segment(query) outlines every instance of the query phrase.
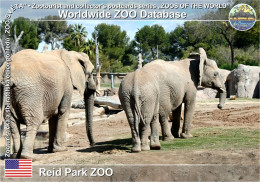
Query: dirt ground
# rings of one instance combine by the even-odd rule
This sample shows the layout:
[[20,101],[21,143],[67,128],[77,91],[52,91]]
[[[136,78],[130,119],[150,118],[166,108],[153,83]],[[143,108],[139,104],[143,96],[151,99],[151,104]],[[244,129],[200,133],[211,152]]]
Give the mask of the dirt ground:
[[[109,148],[102,146],[110,141],[117,140],[123,144],[125,142],[131,143],[130,139],[126,140],[125,138],[130,138],[130,129],[126,118],[124,112],[121,112],[108,118],[99,120],[94,123],[94,134],[97,146],[93,148],[90,148],[85,129],[84,123],[68,127],[69,138],[66,144],[68,151],[57,153],[46,153],[47,147],[34,150],[37,160],[34,164],[229,164],[258,165],[259,161],[259,146],[257,146],[253,149],[241,149],[223,150],[225,149],[209,150],[205,149],[203,150],[189,151],[178,150],[168,151],[162,150],[152,151],[148,151],[137,153],[131,153],[129,148],[123,147]],[[217,109],[217,104],[209,102],[198,102],[196,105],[196,109],[192,126],[192,129],[204,127],[239,128],[255,129],[259,128],[260,116],[260,102],[244,101],[242,102],[227,102],[224,109],[221,110]],[[78,109],[72,109],[71,113],[80,112],[84,112],[84,110]]]

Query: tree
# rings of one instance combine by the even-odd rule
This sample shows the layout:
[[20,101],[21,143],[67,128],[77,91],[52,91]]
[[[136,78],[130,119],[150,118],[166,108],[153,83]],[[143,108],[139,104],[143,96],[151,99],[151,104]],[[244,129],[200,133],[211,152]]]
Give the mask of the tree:
[[89,56],[90,60],[94,60],[95,58],[95,43],[93,39],[89,40],[88,40],[81,49],[80,51],[81,51],[85,53]]
[[85,31],[85,26],[84,28],[82,24],[75,24],[72,29],[73,31],[70,35],[71,40],[74,42],[75,47],[76,47],[78,52],[79,52],[82,46],[85,42],[85,38],[87,37],[87,31]]
[[[120,27],[120,26],[115,25],[111,24],[111,25],[103,23],[102,24],[98,24],[95,28],[95,29],[98,33],[98,39],[99,45],[101,45],[103,49],[102,48],[102,52],[100,55],[100,63],[102,63],[102,71],[115,72],[133,71],[133,69],[132,65],[133,65],[135,61],[134,62],[135,58],[134,55],[129,55],[134,52],[134,46],[130,46],[132,42],[129,43],[129,38],[126,33],[126,31],[122,31]],[[94,32],[91,36],[95,37]]]
[[63,19],[62,19],[58,16],[53,16],[49,15],[40,20],[37,25],[40,39],[44,41],[48,44],[51,44],[51,47],[53,51],[56,47],[60,47],[58,45],[59,40],[61,43],[66,36],[68,34],[72,31],[72,27],[71,26],[67,26],[67,22]]
[[142,52],[143,55],[149,59],[155,59],[156,57],[157,48],[160,50],[162,50],[166,48],[167,44],[167,36],[165,31],[163,27],[156,24],[155,25],[149,26],[147,25],[140,29],[138,31],[135,36],[135,41],[136,39],[138,49]]
[[[128,43],[129,42],[129,38],[126,33],[126,31],[121,31],[121,30],[120,26],[115,25],[111,24],[111,25],[103,23],[98,25],[95,28],[96,31],[98,31],[98,42],[105,48],[117,47],[121,48],[125,47]],[[93,32],[92,36],[93,38],[95,37]]]
[[[231,67],[234,68],[235,56],[234,50],[236,47],[241,48],[246,48],[250,46],[250,45],[254,45],[259,48],[259,22],[256,23],[256,24],[251,30],[242,32],[238,31],[231,27],[231,26],[228,22],[210,21],[212,22],[208,22],[204,23],[208,26],[208,29],[213,31],[215,34],[219,34],[223,36],[230,49],[231,57]],[[231,6],[225,9],[218,9],[217,11],[213,11],[206,14],[201,17],[201,19],[214,19],[218,20],[227,18],[230,11],[231,7]],[[259,6],[259,1],[246,1],[247,4],[251,5],[256,11],[260,9]],[[232,6],[232,7],[237,4],[244,3],[245,3],[244,1],[240,0],[236,0]],[[259,15],[258,13],[258,17],[259,19]]]
[[[16,35],[17,38],[21,33],[22,31],[24,32],[23,35],[19,41],[20,46],[23,48],[33,49],[37,49],[39,44],[39,40],[38,37],[36,24],[34,22],[30,21],[30,19],[22,17],[19,17],[15,19],[14,20],[11,24],[11,35],[13,35],[13,37],[10,37],[14,40]],[[1,30],[2,36],[4,33],[4,26],[1,26]],[[1,23],[4,24],[4,22]]]

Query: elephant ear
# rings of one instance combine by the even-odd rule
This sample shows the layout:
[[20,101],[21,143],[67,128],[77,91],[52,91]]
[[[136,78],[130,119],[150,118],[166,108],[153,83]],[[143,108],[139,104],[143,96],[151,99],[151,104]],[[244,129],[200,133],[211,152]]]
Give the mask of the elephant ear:
[[199,85],[201,85],[203,73],[204,71],[204,65],[205,65],[207,60],[207,56],[205,50],[203,48],[199,48],[200,59],[199,70],[200,74],[199,79]]
[[83,95],[85,90],[86,84],[86,75],[87,65],[83,62],[85,61],[81,58],[80,54],[74,51],[61,50],[61,57],[64,62],[67,66],[70,72],[70,74],[73,86],[79,91],[81,95]]

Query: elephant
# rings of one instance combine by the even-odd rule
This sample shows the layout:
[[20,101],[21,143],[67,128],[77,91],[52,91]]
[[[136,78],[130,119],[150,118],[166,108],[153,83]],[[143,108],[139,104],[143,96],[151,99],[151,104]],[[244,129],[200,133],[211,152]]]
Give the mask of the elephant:
[[[218,71],[218,67],[215,61],[207,58],[206,52],[203,48],[199,48],[199,54],[190,56],[190,58],[178,61],[170,61],[156,60],[147,64],[141,69],[129,74],[123,79],[119,89],[119,96],[122,106],[125,111],[132,133],[132,152],[141,152],[144,139],[142,138],[140,144],[140,136],[142,137],[142,129],[139,135],[138,127],[141,123],[150,124],[144,118],[147,113],[152,112],[153,116],[150,122],[154,122],[152,119],[158,119],[161,125],[163,140],[170,140],[181,137],[184,138],[191,138],[190,129],[195,108],[197,88],[198,86],[209,87],[215,89],[217,89],[220,96],[218,107],[220,110],[224,106],[226,98],[226,89]],[[181,134],[179,134],[182,102],[184,104],[184,121]],[[154,131],[158,131],[157,125],[152,123],[151,128],[152,134],[151,138],[159,139],[158,132],[152,132]],[[155,105],[159,104],[158,117],[156,118],[157,113],[150,101],[156,101],[157,96],[159,99]],[[168,121],[169,115],[172,111],[172,126],[170,130]],[[142,72],[147,74],[138,74],[138,72]],[[158,88],[157,93],[153,88]],[[143,87],[142,83],[146,83]],[[158,147],[159,143],[155,143]],[[147,129],[147,124],[145,129]]]
[[150,144],[152,149],[160,149],[159,134],[158,127],[159,101],[159,86],[158,79],[152,74],[156,71],[155,69],[149,70],[139,69],[127,75],[122,81],[120,85],[118,94],[123,108],[124,109],[131,129],[133,146],[131,150],[133,152],[138,152],[142,150],[150,150],[149,142],[148,137],[148,128],[151,124],[151,137]]
[[[64,138],[67,125],[66,125],[69,114],[73,89],[77,89],[84,98],[86,106],[86,128],[91,146],[95,143],[93,139],[92,128],[94,100],[94,94],[96,89],[96,85],[93,76],[94,67],[87,54],[73,51],[68,51],[64,49],[42,53],[29,49],[25,49],[11,56],[11,111],[10,126],[14,147],[14,152],[11,158],[26,158],[33,159],[33,148],[37,130],[42,122],[47,119],[49,120],[49,141],[48,152],[57,152],[66,150],[64,143]],[[21,143],[20,124],[25,124],[27,132],[23,144]],[[1,83],[3,83],[6,64],[5,62],[0,69]]]

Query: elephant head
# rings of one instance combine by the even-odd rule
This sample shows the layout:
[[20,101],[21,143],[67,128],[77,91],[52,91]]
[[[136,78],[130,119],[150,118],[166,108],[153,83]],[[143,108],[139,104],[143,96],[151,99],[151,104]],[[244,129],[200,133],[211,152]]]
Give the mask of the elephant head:
[[208,59],[205,51],[203,48],[199,48],[200,58],[199,68],[200,76],[199,81],[199,85],[206,87],[211,87],[209,88],[217,89],[220,95],[218,107],[220,109],[224,106],[226,98],[226,91],[224,83],[222,80],[218,71],[218,67],[215,61],[213,60]]
[[73,51],[60,50],[60,55],[62,59],[65,63],[70,71],[71,75],[71,78],[73,86],[79,91],[81,95],[84,95],[85,108],[86,118],[86,129],[89,141],[91,146],[94,146],[95,143],[93,138],[92,129],[93,116],[94,98],[94,94],[96,90],[96,86],[95,82],[93,78],[93,73],[94,67],[92,63],[91,63],[87,54]]

